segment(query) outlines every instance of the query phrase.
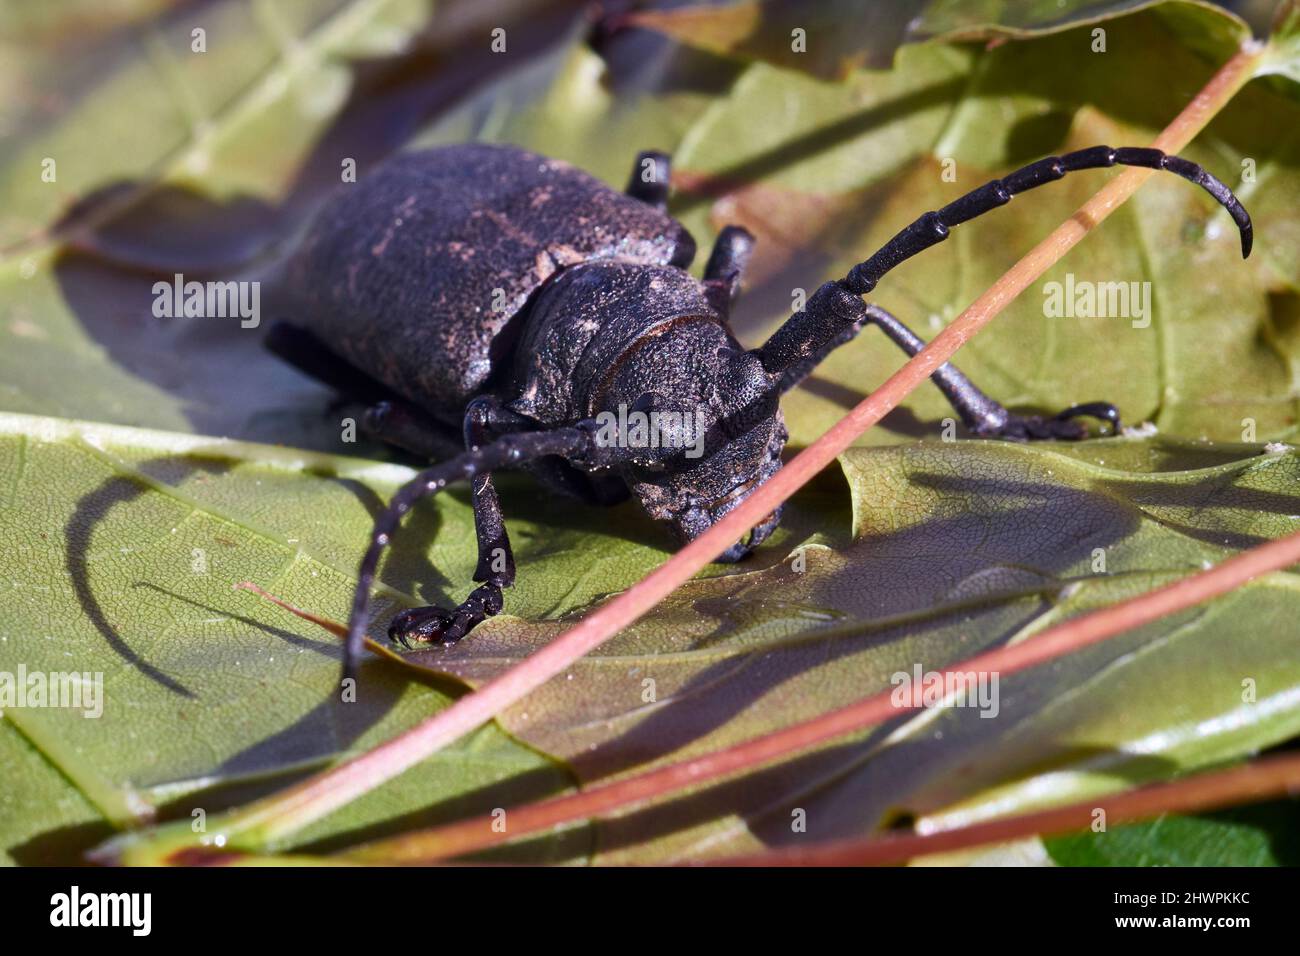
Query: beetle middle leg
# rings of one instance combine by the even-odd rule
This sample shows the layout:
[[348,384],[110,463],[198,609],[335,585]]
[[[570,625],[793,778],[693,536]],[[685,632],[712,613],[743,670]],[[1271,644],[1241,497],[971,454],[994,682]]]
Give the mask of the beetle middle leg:
[[752,256],[755,240],[752,234],[742,227],[730,225],[723,228],[717,237],[704,271],[704,281],[710,292],[710,302],[722,316],[729,315],[731,305],[739,293],[741,280]]
[[428,415],[416,406],[397,398],[391,398],[363,407],[358,416],[362,430],[374,440],[398,447],[422,458],[436,461],[449,459],[464,449],[456,437],[454,430]]
[[638,199],[660,210],[666,210],[670,188],[671,170],[670,156],[662,152],[649,150],[638,154],[637,159],[625,191],[628,196]]

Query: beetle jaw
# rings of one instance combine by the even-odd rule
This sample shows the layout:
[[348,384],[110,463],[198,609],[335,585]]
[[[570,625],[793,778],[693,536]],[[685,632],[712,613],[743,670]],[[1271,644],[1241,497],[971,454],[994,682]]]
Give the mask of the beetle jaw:
[[[753,475],[735,485],[725,493],[709,501],[692,499],[675,508],[670,507],[655,516],[666,520],[681,543],[686,544],[703,534],[712,526],[738,507],[759,487],[781,468],[781,454],[788,436],[779,412],[763,457]],[[779,505],[774,510],[753,526],[745,538],[733,544],[713,560],[720,563],[733,563],[743,559],[770,537],[779,525],[784,507]]]
[[[774,532],[779,525],[784,507],[779,505],[776,509],[751,529],[746,537],[732,545],[713,559],[717,563],[736,563],[746,558]],[[706,512],[700,511],[691,514],[683,520],[673,519],[673,529],[683,544],[697,537],[722,518],[726,512]]]

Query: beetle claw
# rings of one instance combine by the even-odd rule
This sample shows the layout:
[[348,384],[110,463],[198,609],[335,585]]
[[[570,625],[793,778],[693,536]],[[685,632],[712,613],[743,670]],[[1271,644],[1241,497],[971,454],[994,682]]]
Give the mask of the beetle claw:
[[1020,415],[1011,415],[995,429],[987,433],[981,432],[981,437],[991,437],[1022,442],[1042,440],[1057,440],[1076,441],[1090,437],[1088,428],[1074,419],[1086,416],[1111,423],[1110,435],[1119,435],[1121,425],[1118,409],[1110,403],[1095,402],[1072,406],[1054,416]]
[[429,606],[405,610],[394,617],[388,629],[389,639],[409,649],[419,646],[430,645],[450,646],[460,640],[487,617],[497,614],[503,606],[500,585],[489,581],[479,587],[456,609],[450,610],[437,606]]
[[1087,437],[1088,431],[1084,425],[1075,421],[1053,417],[1012,415],[1003,427],[993,436],[1007,440],[1021,442],[1044,440],[1079,440]]
[[397,615],[390,624],[388,632],[389,639],[409,649],[423,645],[436,644],[446,646],[457,642],[470,629],[460,621],[463,616],[459,609],[450,610],[435,606],[407,609]]

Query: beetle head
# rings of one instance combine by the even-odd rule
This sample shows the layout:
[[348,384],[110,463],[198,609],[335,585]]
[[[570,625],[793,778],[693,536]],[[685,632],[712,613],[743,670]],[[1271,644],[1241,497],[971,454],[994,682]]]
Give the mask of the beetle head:
[[[598,418],[615,426],[609,433],[628,452],[619,470],[628,486],[652,517],[668,522],[683,543],[695,538],[732,510],[779,469],[787,434],[778,404],[778,394],[755,353],[745,351],[717,320],[684,320],[641,342],[619,362],[604,393]],[[774,531],[781,517],[779,508],[717,559],[721,561],[738,561]]]

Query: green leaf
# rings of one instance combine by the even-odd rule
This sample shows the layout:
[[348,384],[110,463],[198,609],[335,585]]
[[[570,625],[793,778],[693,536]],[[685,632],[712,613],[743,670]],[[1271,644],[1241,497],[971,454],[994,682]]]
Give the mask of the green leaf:
[[[202,13],[155,14],[125,30],[92,34],[91,49],[72,61],[65,49],[84,41],[75,16],[39,27],[24,21],[3,31],[6,51],[25,51],[4,90],[18,117],[0,157],[0,292],[7,307],[0,328],[0,403],[5,409],[173,429],[273,437],[286,426],[311,443],[300,409],[325,393],[289,375],[253,345],[254,332],[225,325],[165,322],[152,316],[152,280],[112,267],[111,262],[141,263],[162,273],[236,268],[257,259],[292,221],[291,210],[275,210],[294,191],[317,138],[328,129],[352,87],[349,58],[399,49],[409,41],[426,5],[408,0],[311,0],[293,5],[232,2],[212,4]],[[194,52],[192,30],[205,29],[206,52]],[[54,182],[42,181],[43,161],[53,160]]]
[[[0,766],[23,778],[0,834],[8,858],[26,863],[98,843],[107,828],[222,810],[395,735],[546,642],[586,609],[635,581],[669,553],[668,538],[631,504],[605,512],[556,501],[525,480],[501,482],[521,575],[503,614],[452,651],[410,655],[453,681],[369,661],[357,705],[336,704],[337,642],[231,585],[247,578],[316,613],[344,617],[373,513],[411,470],[343,455],[387,453],[343,442],[328,392],[273,361],[238,323],[157,321],[151,313],[153,274],[182,268],[263,277],[348,155],[366,170],[409,137],[417,145],[479,139],[520,143],[574,161],[621,186],[638,148],[673,150],[680,190],[673,203],[704,247],[726,222],[750,225],[761,252],[735,324],[752,345],[790,313],[792,292],[839,274],[920,213],[1018,164],[1076,145],[1146,143],[1241,39],[1237,22],[1202,5],[1172,3],[1107,21],[1108,52],[1095,55],[1076,6],[1012,21],[1002,5],[979,9],[979,24],[1048,32],[1011,43],[906,45],[886,70],[835,53],[822,64],[842,83],[675,46],[642,31],[616,33],[593,52],[569,9],[524,3],[460,20],[418,2],[207,5],[208,54],[188,54],[192,15],[126,6],[75,64],[76,16],[5,23],[0,89],[13,94],[0,168],[0,401],[0,422],[0,669],[103,673],[107,706],[98,720],[60,708],[9,708],[0,729]],[[1280,85],[1248,87],[1188,153],[1242,191],[1260,236],[1255,259],[1240,263],[1227,218],[1186,182],[1156,180],[1048,277],[1151,282],[1152,320],[1045,318],[1039,287],[963,351],[958,362],[997,398],[1044,409],[1104,397],[1168,435],[1044,449],[961,441],[853,450],[843,467],[793,499],[781,533],[745,566],[712,569],[628,631],[486,728],[294,838],[293,848],[320,852],[383,833],[490,811],[654,762],[700,753],[888,688],[894,673],[943,665],[1166,581],[1294,527],[1296,457],[1223,442],[1292,437],[1296,426],[1300,187],[1296,106]],[[1275,621],[1295,617],[1294,576],[1279,573],[1218,602],[1001,685],[1002,717],[988,721],[965,709],[917,717],[658,808],[527,845],[523,858],[655,861],[791,841],[791,810],[807,811],[808,839],[863,832],[907,818],[932,827],[1094,793],[1244,755],[1297,733],[1297,669]],[[877,299],[929,337],[1103,181],[1096,173],[1026,196],[889,276]],[[397,607],[462,599],[474,568],[472,515],[460,488],[417,510],[385,564],[376,635]],[[901,363],[902,356],[869,331],[784,402],[796,443],[808,441]],[[939,437],[951,411],[927,388],[868,437],[873,443]],[[508,22],[514,58],[484,61],[484,23]],[[930,30],[975,29],[931,4]],[[810,49],[835,51],[830,27],[810,32]],[[58,158],[58,183],[39,181],[44,157]],[[57,89],[52,115],[29,91]],[[1256,680],[1257,704],[1241,700],[1243,678]],[[249,444],[256,438],[324,453]]]
[[[843,460],[854,503],[852,544],[804,544],[778,565],[693,582],[499,718],[517,737],[562,757],[586,780],[721,748],[897,686],[898,675],[934,671],[1003,642],[1025,640],[1057,620],[1143,592],[1296,527],[1300,454],[1121,438],[1062,448],[966,442],[852,450]],[[658,814],[690,828],[655,842],[656,811],[606,825],[607,861],[640,862],[694,854],[736,852],[791,840],[790,814],[803,809],[817,839],[863,833],[903,817],[934,828],[1074,800],[1248,754],[1300,732],[1300,672],[1286,635],[1266,624],[1300,611],[1300,583],[1290,572],[1263,579],[1207,607],[1188,611],[1040,669],[1000,679],[992,708],[930,711],[670,805]],[[487,622],[455,648],[410,652],[405,660],[477,684],[492,678],[555,637],[566,624],[504,618]]]
[[721,56],[766,63],[785,69],[802,71],[818,78],[844,80],[856,70],[889,67],[898,48],[906,42],[1023,39],[1082,26],[1104,23],[1136,11],[1168,4],[1174,20],[1195,22],[1187,33],[1199,43],[1212,35],[1216,44],[1234,46],[1250,36],[1249,28],[1236,16],[1219,6],[1198,0],[1051,0],[1039,3],[1008,3],[1003,0],[899,0],[886,4],[864,4],[850,0],[737,0],[731,3],[686,6],[632,12],[624,22],[661,32],[679,42]]
[[1268,46],[1257,70],[1257,75],[1277,78],[1276,87],[1287,95],[1296,96],[1298,91],[1297,83],[1300,79],[1300,5],[1293,0],[1280,0],[1275,11]]
[[[342,162],[355,159],[361,176],[404,142],[421,119],[445,109],[446,87],[481,49],[484,19],[549,11],[545,0],[509,0],[477,15],[457,16],[425,36],[431,0],[315,0],[290,4],[221,0],[202,11],[160,11],[125,30],[92,33],[91,50],[80,51],[83,28],[72,15],[44,26],[21,18],[0,31],[4,52],[19,51],[12,74],[0,74],[12,111],[0,159],[0,405],[14,411],[337,449],[337,425],[326,430],[318,419],[331,393],[290,370],[259,346],[264,329],[244,329],[238,322],[161,320],[153,315],[153,281],[180,273],[265,281],[268,322],[274,265],[322,194],[339,184]],[[512,33],[519,48],[538,47],[569,35],[573,10]],[[205,29],[206,52],[194,52],[192,30]],[[42,181],[43,160],[54,160],[55,182]],[[446,71],[428,71],[427,62],[445,56]],[[80,50],[71,69],[68,48]]]
[[923,0],[905,0],[901,3],[864,5],[847,0],[818,0],[810,3],[787,0],[742,0],[733,3],[635,11],[626,17],[627,24],[659,31],[679,42],[720,56],[770,63],[786,69],[799,70],[826,79],[842,79],[865,66],[887,67],[909,29],[909,19],[924,6]]
[[1144,823],[1118,827],[1104,833],[1089,833],[1047,840],[1046,847],[1053,860],[1066,866],[1294,866],[1300,863],[1300,840],[1296,836],[1300,810],[1295,801],[1279,801],[1192,817],[1168,816]]
[[[378,660],[364,668],[357,703],[337,703],[338,653],[334,640],[287,631],[283,613],[232,587],[249,578],[328,613],[342,613],[355,582],[352,571],[375,509],[410,472],[405,468],[180,435],[0,415],[0,581],[6,593],[0,672],[85,675],[103,682],[99,707],[9,707],[4,718],[115,825],[138,825],[161,811],[213,810],[386,739],[446,705],[458,688],[410,682]],[[522,788],[538,797],[568,785],[568,771],[489,726],[301,837],[307,843],[400,821],[447,818],[485,798],[499,800],[502,785],[517,800]],[[473,517],[464,501],[452,501],[411,528],[410,547],[399,547],[384,569],[390,588],[440,588],[443,573],[469,575]],[[42,801],[30,799],[5,816],[19,837],[58,826],[76,807],[53,815]],[[540,574],[528,608],[587,594],[580,584],[563,593],[547,592]],[[435,571],[416,542],[439,528]],[[522,528],[521,543],[529,554],[529,529]]]
[[1247,25],[1225,6],[1200,0],[1111,0],[1105,3],[1094,0],[1044,0],[1040,2],[1009,2],[1005,0],[931,0],[924,11],[910,26],[909,34],[915,39],[970,40],[1023,39],[1084,26],[1091,28],[1139,11],[1148,10],[1188,25],[1188,32],[1202,43],[1211,38],[1220,43],[1235,45],[1251,36]]
[[112,828],[85,796],[8,723],[0,720],[0,773],[6,783],[0,798],[0,864],[55,865],[75,865],[82,862],[81,852],[112,834]]
[[532,150],[572,163],[620,188],[627,182],[637,151],[650,148],[674,150],[704,111],[730,88],[742,69],[736,65],[671,45],[623,63],[620,58],[604,59],[581,40],[586,26],[580,22],[569,43],[561,43],[524,67],[506,74],[424,129],[410,146],[415,149],[475,140],[526,145]]
[[[89,218],[99,222],[171,187],[191,188],[218,205],[237,196],[276,203],[291,189],[316,136],[326,129],[352,87],[349,59],[402,50],[429,14],[426,0],[306,0],[291,5],[223,0],[202,12],[139,9],[133,29],[91,32],[87,51],[84,25],[68,10],[43,22],[10,13],[0,24],[0,40],[21,66],[9,81],[15,135],[0,157],[0,247],[13,256],[40,249],[48,237],[44,231],[62,217],[71,205],[119,183],[131,187]],[[57,178],[51,183],[41,179],[43,159],[54,159]],[[209,252],[222,223],[208,222]],[[204,30],[200,51],[193,30]]]

